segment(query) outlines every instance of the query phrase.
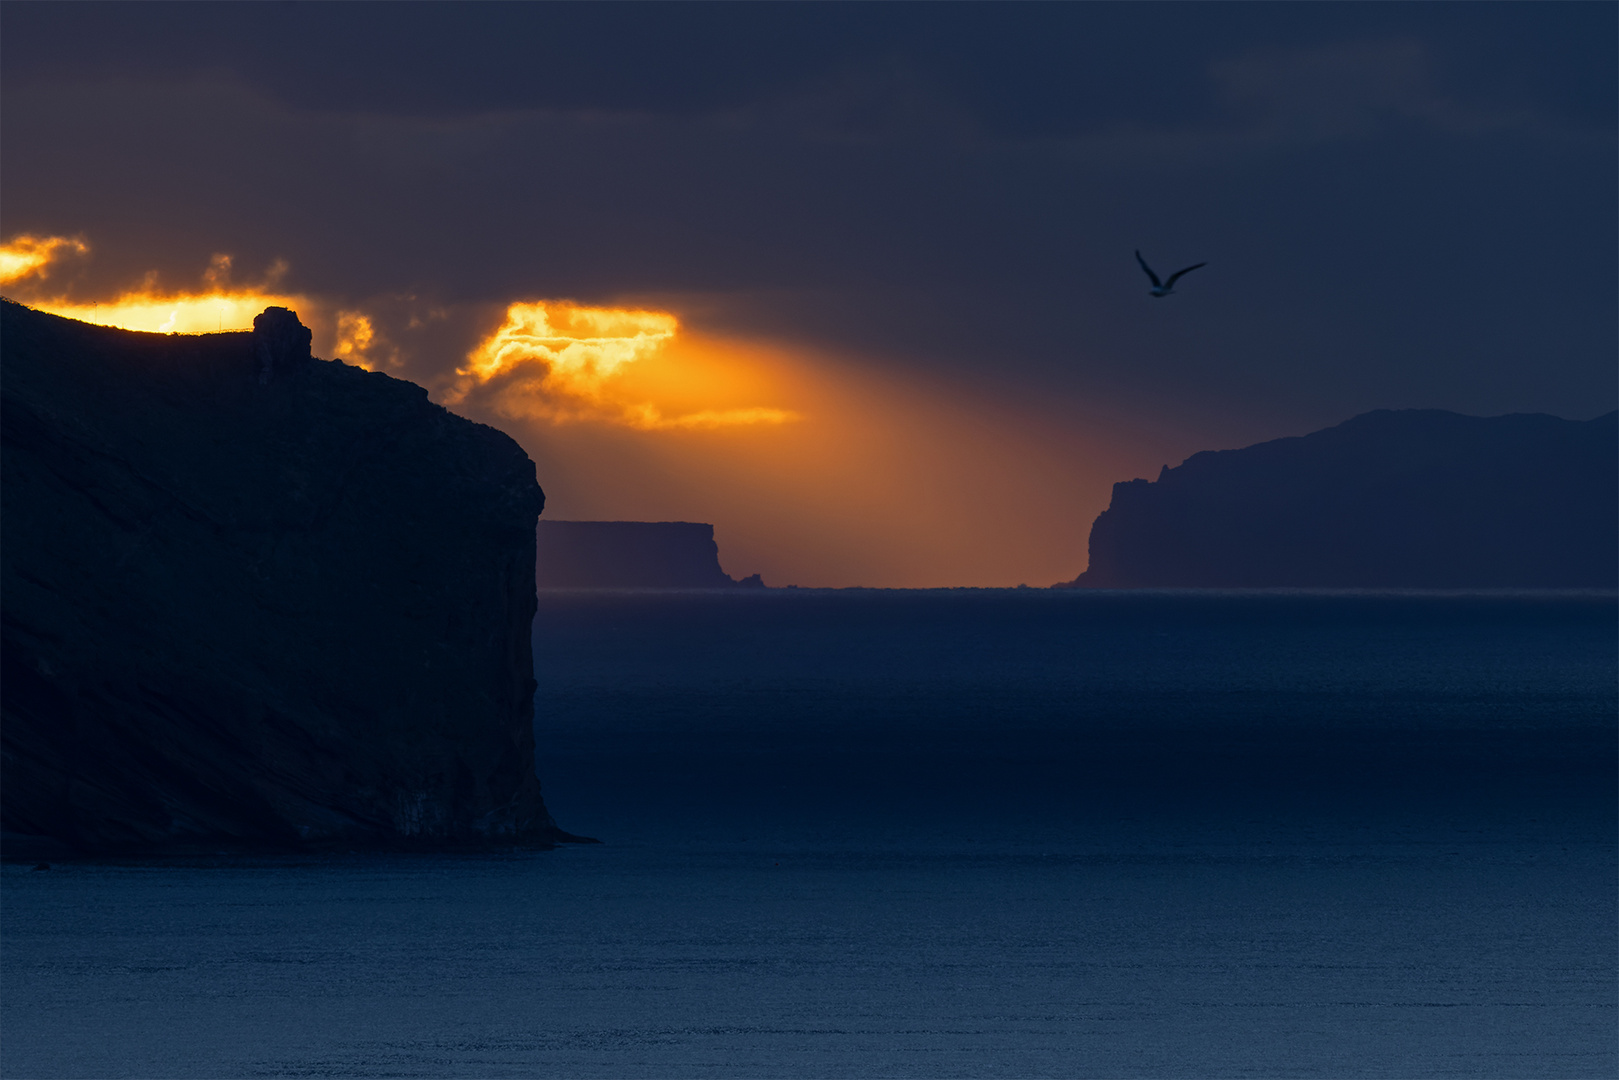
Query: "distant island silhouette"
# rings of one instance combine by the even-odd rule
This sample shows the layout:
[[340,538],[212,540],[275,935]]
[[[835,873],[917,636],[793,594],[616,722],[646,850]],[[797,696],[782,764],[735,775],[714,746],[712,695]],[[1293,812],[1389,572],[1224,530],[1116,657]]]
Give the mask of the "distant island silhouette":
[[538,525],[536,582],[540,588],[726,588],[742,586],[763,587],[759,574],[737,581],[726,575],[719,564],[713,524],[683,522],[585,521],[541,520]]
[[310,331],[286,308],[267,308],[250,332],[191,335],[138,333],[77,322],[5,302],[0,310],[3,417],[3,769],[0,810],[5,858],[289,848],[476,845],[565,841],[540,796],[533,742],[534,525],[545,501],[531,460],[508,435],[449,413],[417,385],[310,355]]
[[1198,453],[1152,481],[1137,479],[1114,484],[1111,503],[1091,527],[1089,568],[1066,587],[1612,588],[1619,584],[1619,412],[1580,422],[1534,413],[1482,418],[1437,410],[1379,410],[1305,436],[1280,439],[1241,449]]

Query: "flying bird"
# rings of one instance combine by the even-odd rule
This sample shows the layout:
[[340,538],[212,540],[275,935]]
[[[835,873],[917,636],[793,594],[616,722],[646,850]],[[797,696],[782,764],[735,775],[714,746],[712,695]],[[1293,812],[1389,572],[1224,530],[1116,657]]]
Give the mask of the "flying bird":
[[1177,280],[1187,273],[1207,265],[1207,262],[1201,262],[1177,271],[1169,276],[1167,280],[1161,282],[1158,276],[1148,265],[1137,249],[1135,256],[1142,269],[1152,282],[1153,287],[1150,291],[1150,295],[1159,298],[1170,295]]

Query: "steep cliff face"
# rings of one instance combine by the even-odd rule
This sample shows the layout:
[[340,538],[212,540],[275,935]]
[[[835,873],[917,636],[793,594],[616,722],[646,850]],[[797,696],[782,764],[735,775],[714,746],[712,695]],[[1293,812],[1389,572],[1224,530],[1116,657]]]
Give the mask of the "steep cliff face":
[[[539,522],[538,534],[537,580],[541,588],[622,587],[680,588],[732,587],[739,584],[721,570],[712,524],[683,522],[548,521]],[[762,585],[757,574],[740,584]]]
[[1236,450],[1200,453],[1151,481],[1116,483],[1111,504],[1091,528],[1089,569],[1072,584],[1097,587],[1614,587],[1619,573],[1619,413],[1582,423],[1529,413],[1483,419],[1435,410],[1369,412],[1331,429]]
[[3,769],[0,796],[7,855],[44,844],[82,852],[159,852],[251,846],[434,844],[559,838],[534,778],[530,629],[534,608],[534,525],[544,501],[530,459],[505,434],[448,413],[413,384],[309,356],[309,334],[290,312],[270,308],[250,333],[179,336],[133,333],[76,323],[5,302],[3,310]]

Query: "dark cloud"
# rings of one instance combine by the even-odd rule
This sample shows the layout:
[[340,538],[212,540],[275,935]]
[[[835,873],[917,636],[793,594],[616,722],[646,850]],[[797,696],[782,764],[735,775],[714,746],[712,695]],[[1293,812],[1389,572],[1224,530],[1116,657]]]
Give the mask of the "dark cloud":
[[1211,62],[1243,50],[1312,50],[1356,41],[1421,40],[1458,94],[1496,108],[1521,107],[1600,127],[1615,120],[1613,60],[1614,11],[1605,5],[1308,5],[1042,5],[426,4],[18,4],[5,13],[4,78],[8,89],[41,79],[124,78],[146,81],[225,72],[296,108],[425,116],[533,109],[685,114],[733,110],[823,87],[855,72],[906,73],[975,116],[989,130],[1014,137],[1075,134],[1119,124],[1181,125],[1207,119],[1220,107],[1208,94]]

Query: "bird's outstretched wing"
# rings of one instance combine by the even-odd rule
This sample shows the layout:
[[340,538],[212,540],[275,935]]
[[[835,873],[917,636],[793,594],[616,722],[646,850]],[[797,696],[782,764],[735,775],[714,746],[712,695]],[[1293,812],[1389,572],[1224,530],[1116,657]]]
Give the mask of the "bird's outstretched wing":
[[1207,262],[1202,262],[1177,271],[1169,277],[1166,287],[1171,288],[1178,279],[1184,275],[1192,271],[1207,265]]
[[1149,278],[1155,288],[1161,288],[1162,284],[1160,280],[1148,265],[1137,250],[1135,253],[1135,257],[1143,270]]

